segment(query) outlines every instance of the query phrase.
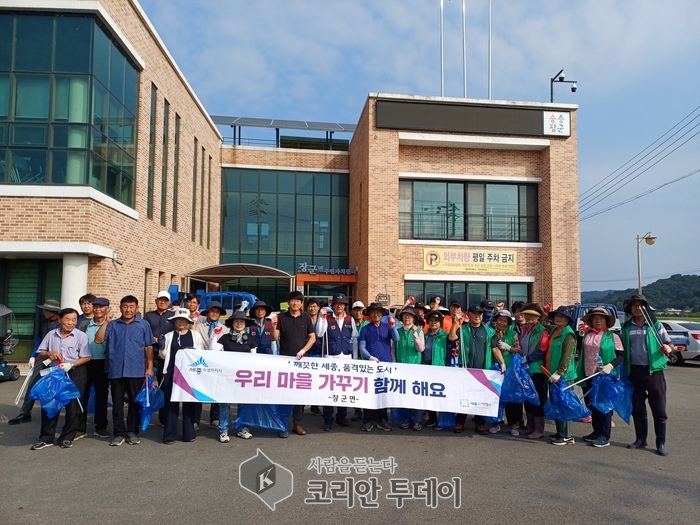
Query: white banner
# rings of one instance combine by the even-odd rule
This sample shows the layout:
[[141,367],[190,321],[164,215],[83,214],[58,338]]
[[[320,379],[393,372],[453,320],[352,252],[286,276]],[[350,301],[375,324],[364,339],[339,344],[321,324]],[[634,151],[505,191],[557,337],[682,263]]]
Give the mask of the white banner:
[[342,406],[373,409],[382,408],[409,408],[490,416],[497,416],[502,380],[500,372],[488,370],[470,369],[326,358],[305,358],[301,360],[284,356],[193,350],[178,350],[176,357],[171,400],[185,402],[263,404]]

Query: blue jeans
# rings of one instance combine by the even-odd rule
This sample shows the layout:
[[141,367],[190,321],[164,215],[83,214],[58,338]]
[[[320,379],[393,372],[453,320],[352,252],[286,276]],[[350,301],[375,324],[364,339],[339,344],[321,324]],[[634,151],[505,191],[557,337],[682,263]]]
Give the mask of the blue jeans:
[[[231,404],[219,403],[219,434],[226,432],[227,434],[229,430],[229,419],[231,418],[230,411]],[[238,404],[238,412],[240,415],[241,409],[243,406],[242,404]],[[236,427],[235,430],[238,431],[240,427]],[[232,420],[232,424],[236,423]]]

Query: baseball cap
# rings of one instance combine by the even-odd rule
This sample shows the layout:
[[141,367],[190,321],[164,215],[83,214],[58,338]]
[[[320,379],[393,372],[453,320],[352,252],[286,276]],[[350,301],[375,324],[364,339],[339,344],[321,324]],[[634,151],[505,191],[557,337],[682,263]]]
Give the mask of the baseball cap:
[[486,299],[481,301],[480,305],[482,309],[494,309],[495,307],[494,303],[490,300]]
[[355,301],[352,305],[352,309],[359,308],[360,308],[364,309],[365,307],[364,303],[361,301]]
[[483,313],[483,310],[480,305],[476,304],[471,304],[473,305],[470,305],[467,311],[469,313]]
[[169,300],[171,299],[170,294],[166,291],[164,290],[157,293],[156,299],[158,299],[165,298]]
[[98,297],[92,302],[93,306],[109,306],[110,304],[110,300],[104,297]]
[[451,309],[454,306],[461,308],[462,308],[462,306],[460,302],[456,300],[452,300],[454,301],[451,301],[449,306],[450,306]]

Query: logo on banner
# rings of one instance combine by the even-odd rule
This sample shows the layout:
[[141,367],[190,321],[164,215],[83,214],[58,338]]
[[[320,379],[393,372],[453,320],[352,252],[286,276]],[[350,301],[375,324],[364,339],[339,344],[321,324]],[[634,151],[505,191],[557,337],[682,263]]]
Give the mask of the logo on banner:
[[257,449],[257,455],[244,461],[239,466],[239,483],[241,487],[255,495],[274,512],[276,504],[290,497],[293,492],[293,476],[292,472],[268,458],[261,450]]
[[206,362],[203,358],[204,357],[200,357],[199,359],[187,366],[192,367],[196,367],[201,366],[207,368],[208,368],[208,366]]
[[220,368],[210,368],[202,356],[194,362],[188,365],[190,372],[194,372],[199,375],[203,373],[220,373],[224,371]]

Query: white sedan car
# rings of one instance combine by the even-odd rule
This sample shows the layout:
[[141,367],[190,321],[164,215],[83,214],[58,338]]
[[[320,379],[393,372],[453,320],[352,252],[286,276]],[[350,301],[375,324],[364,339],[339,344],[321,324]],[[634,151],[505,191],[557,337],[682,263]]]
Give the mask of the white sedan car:
[[686,351],[682,353],[681,362],[687,360],[694,359],[700,356],[700,322],[677,320],[659,320],[666,329],[666,330],[679,331],[684,331],[688,332],[689,338],[689,344]]

